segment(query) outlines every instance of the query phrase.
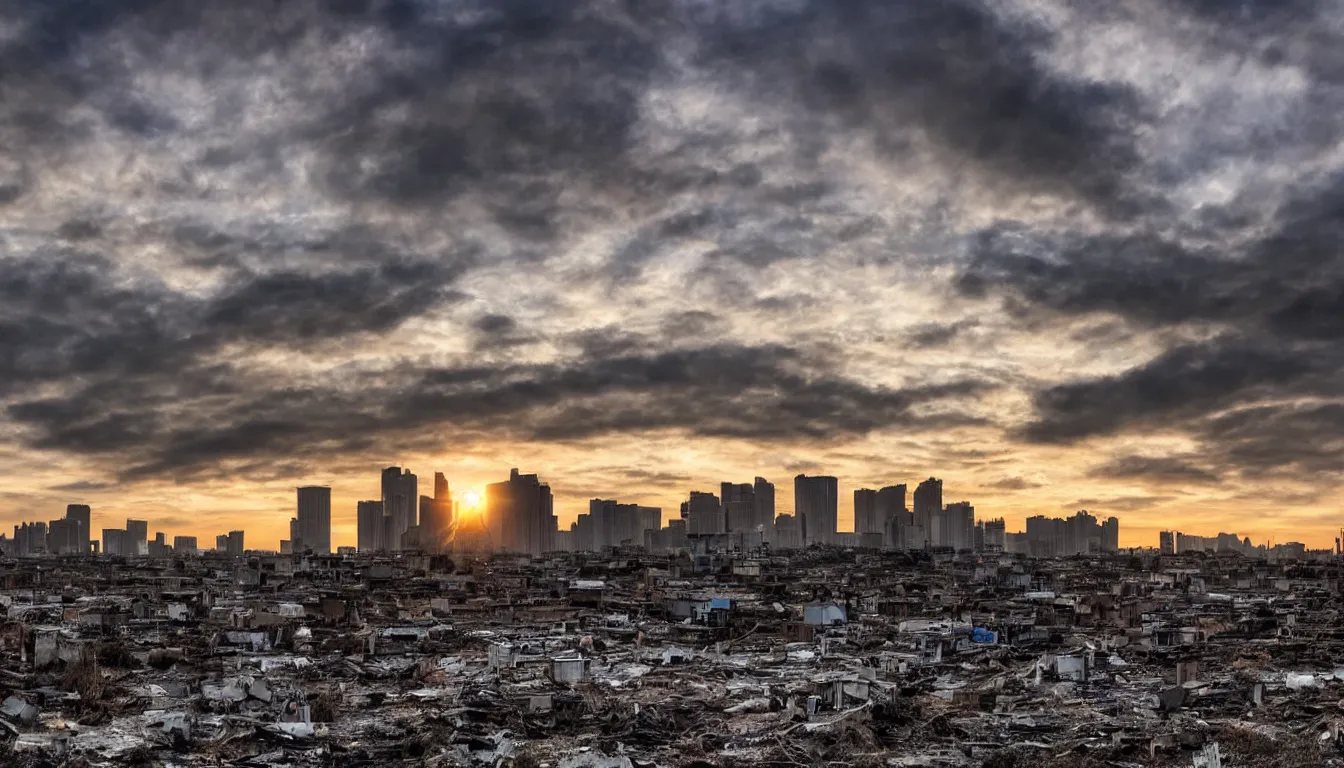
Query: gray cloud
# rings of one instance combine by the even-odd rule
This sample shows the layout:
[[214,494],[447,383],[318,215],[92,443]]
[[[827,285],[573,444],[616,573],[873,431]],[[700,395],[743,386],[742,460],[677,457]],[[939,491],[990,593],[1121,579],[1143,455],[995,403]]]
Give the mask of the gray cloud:
[[[204,477],[227,466],[257,477],[296,478],[314,458],[347,458],[454,437],[580,441],[642,431],[795,443],[976,429],[982,438],[1065,444],[1144,433],[1177,433],[1200,445],[1199,458],[1173,462],[1132,455],[1090,461],[1094,478],[1198,483],[1261,474],[1331,482],[1343,448],[1333,436],[1344,357],[1344,174],[1326,150],[1337,143],[1341,54],[1329,4],[1149,0],[1051,15],[1014,2],[591,2],[584,0],[241,0],[225,4],[132,0],[16,0],[0,43],[0,142],[24,160],[0,160],[0,383],[4,422],[28,448],[94,458],[108,475]],[[1069,375],[1018,352],[1044,332],[1096,353],[1131,342],[1150,358],[1124,368]],[[1000,435],[980,399],[1004,386],[1027,389],[1032,414]],[[1180,50],[1180,64],[1114,61],[1112,33],[1124,25],[1161,57]],[[1199,67],[1176,102],[1148,82],[1165,66]],[[1216,59],[1245,53],[1245,70],[1228,76]],[[461,358],[434,345],[442,338],[466,339]],[[1079,38],[1097,42],[1085,63],[1070,48]],[[1019,475],[1005,475],[993,488],[1027,488]],[[1261,110],[1263,90],[1284,104]]]
[[1126,455],[1090,469],[1088,474],[1093,477],[1109,479],[1138,480],[1169,484],[1211,484],[1219,482],[1221,478],[1219,474],[1191,462],[1188,458],[1169,456]]

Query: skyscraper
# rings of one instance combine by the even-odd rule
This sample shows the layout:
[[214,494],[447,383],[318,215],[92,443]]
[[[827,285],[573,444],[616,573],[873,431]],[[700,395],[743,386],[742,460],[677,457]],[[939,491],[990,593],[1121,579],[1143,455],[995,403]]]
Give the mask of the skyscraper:
[[882,523],[884,535],[884,547],[891,549],[903,550],[910,547],[907,535],[911,524],[910,513],[906,506],[906,495],[907,487],[904,483],[892,486],[885,486],[877,491],[876,502],[877,514]]
[[[1103,552],[1114,553],[1119,551],[1119,519],[1113,516],[1106,519],[1101,526],[1101,548]],[[1233,539],[1234,543],[1240,544],[1234,536]]]
[[389,518],[387,522],[387,548],[393,551],[400,551],[402,544],[402,535],[410,528],[417,525],[418,509],[418,488],[417,477],[408,469],[404,470],[395,466],[384,469],[382,475],[382,499],[385,516]]
[[683,518],[687,521],[687,534],[714,534],[726,532],[726,523],[720,499],[711,493],[692,491],[687,502],[682,505]]
[[486,489],[486,516],[494,548],[503,551],[536,555],[553,550],[556,524],[550,487],[541,483],[535,474],[522,475],[515,467],[508,481],[488,485]]
[[1006,525],[1003,518],[995,518],[984,523],[984,547],[986,551],[999,552],[1006,551]]
[[66,519],[74,521],[78,524],[77,540],[74,544],[74,550],[81,554],[88,554],[90,549],[91,535],[91,509],[89,505],[81,504],[69,504],[66,511]]
[[47,542],[46,549],[49,553],[58,554],[74,554],[78,552],[80,547],[80,525],[78,519],[58,519],[50,522],[48,526]]
[[854,494],[854,532],[859,535],[884,532],[885,527],[878,511],[877,499],[878,491],[870,489],[855,489]]
[[775,492],[775,485],[762,478],[757,476],[754,480],[754,493],[756,508],[756,526],[766,534],[767,540],[772,536],[776,515]]
[[121,554],[132,555],[148,555],[148,528],[147,521],[141,520],[127,519],[125,531],[126,535],[123,541]]
[[913,495],[913,520],[916,531],[915,535],[928,545],[939,546],[944,545],[940,522],[942,507],[942,481],[931,477],[918,485]]
[[426,504],[427,497],[421,497],[420,509],[421,546],[431,551],[443,551],[447,546],[452,536],[451,530],[454,523],[453,500],[449,485],[443,473],[437,471],[434,476],[434,497]]
[[128,532],[120,529],[102,529],[102,550],[105,555],[121,556],[120,555],[134,554],[127,551],[129,542],[128,539]]
[[795,512],[806,535],[805,545],[816,543],[829,544],[835,541],[837,530],[838,490],[838,479],[831,476],[807,476],[801,474],[795,477]]
[[244,531],[240,530],[234,530],[227,533],[226,544],[228,554],[235,557],[240,557],[245,554]]
[[215,547],[215,552],[227,553],[228,551],[229,538],[227,534],[220,534],[216,536]]
[[945,545],[957,550],[969,549],[973,548],[975,524],[974,517],[974,508],[969,502],[963,501],[947,505],[943,515],[945,522]]
[[1159,543],[1160,553],[1166,555],[1172,555],[1176,552],[1174,535],[1172,531],[1160,531],[1159,536]]
[[756,529],[757,521],[757,510],[754,485],[722,482],[720,498],[726,521],[726,530],[736,532],[751,531]]
[[303,548],[319,554],[331,554],[331,488],[324,486],[306,486],[297,489],[297,534]]
[[384,518],[383,502],[378,500],[358,501],[357,506],[357,544],[359,552],[376,552],[385,550],[384,534],[387,529]]

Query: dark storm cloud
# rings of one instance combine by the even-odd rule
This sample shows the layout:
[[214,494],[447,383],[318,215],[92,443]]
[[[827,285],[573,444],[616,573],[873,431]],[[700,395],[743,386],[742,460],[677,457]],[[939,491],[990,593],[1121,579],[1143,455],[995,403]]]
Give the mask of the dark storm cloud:
[[[989,228],[958,267],[961,298],[1001,297],[1008,321],[1111,323],[1122,332],[1162,335],[1154,359],[1123,372],[1042,381],[1024,437],[1047,443],[1165,428],[1207,443],[1212,461],[1269,470],[1276,455],[1300,472],[1328,466],[1339,447],[1313,423],[1333,424],[1328,406],[1284,405],[1283,399],[1330,397],[1343,367],[1342,180],[1276,168],[1305,185],[1281,210],[1269,211],[1254,189],[1179,217],[1157,190],[1218,186],[1193,177],[1228,156],[1264,158],[1270,142],[1323,147],[1328,108],[1155,165],[1146,158],[1172,138],[1170,105],[1147,103],[1136,86],[1083,74],[1055,46],[1099,29],[1046,30],[1040,16],[986,1],[588,2],[581,0],[240,0],[224,4],[147,0],[16,0],[0,43],[0,142],[23,160],[0,163],[0,285],[0,398],[27,446],[98,457],[132,477],[224,471],[220,461],[257,475],[314,458],[429,444],[443,435],[578,440],[650,430],[761,440],[837,439],[894,427],[913,432],[987,423],[968,403],[993,387],[975,380],[930,385],[916,363],[902,385],[882,386],[842,372],[870,349],[818,351],[801,342],[747,343],[823,327],[858,263],[877,288],[900,268],[946,273],[907,255],[961,236],[957,212],[985,200],[1063,212],[1062,219]],[[1334,54],[1320,36],[1269,3],[1170,2],[1215,44],[1302,66],[1322,104]],[[580,287],[611,286],[605,300],[631,327],[577,330],[543,313]],[[908,327],[907,346],[950,354],[973,327],[998,330],[1005,317]],[[422,322],[494,355],[428,362],[406,330]],[[473,268],[517,266],[518,298],[473,290],[470,317],[457,315]],[[890,202],[880,183],[923,188],[940,187],[919,203]],[[547,272],[582,239],[583,263]],[[923,219],[915,246],[892,221]],[[648,300],[653,291],[682,291],[669,308]],[[654,267],[671,267],[673,287],[653,281]],[[872,187],[849,171],[873,164]]]
[[85,491],[102,491],[117,487],[115,483],[96,481],[78,481],[71,483],[63,484],[49,487],[48,491],[59,492],[73,493]]
[[477,318],[473,323],[476,330],[484,334],[491,335],[507,334],[517,328],[517,323],[514,319],[506,315],[496,314],[486,314]]
[[979,322],[975,317],[951,323],[929,323],[917,325],[909,330],[906,335],[907,342],[919,348],[929,348],[945,346],[953,341],[965,332],[978,326]]
[[1091,477],[1109,479],[1149,481],[1166,484],[1211,484],[1219,482],[1221,478],[1218,473],[1192,463],[1187,457],[1126,455],[1090,469],[1088,473]]
[[1094,512],[1123,512],[1141,510],[1162,505],[1175,500],[1175,496],[1120,496],[1103,498],[1087,498],[1079,499],[1066,507],[1070,509],[1086,509]]
[[1344,404],[1307,402],[1264,404],[1224,413],[1200,425],[1198,432],[1211,459],[1242,468],[1249,476],[1278,475],[1308,479],[1318,483],[1338,481],[1344,473]]
[[1006,477],[987,484],[987,487],[1003,490],[1015,491],[1026,490],[1042,487],[1041,483],[1027,480],[1021,477]]
[[1038,418],[1022,431],[1027,439],[1038,442],[1066,442],[1090,436],[1112,434],[1133,428],[1159,429],[1172,427],[1182,419],[1198,417],[1220,408],[1261,397],[1273,396],[1290,387],[1327,386],[1333,377],[1331,370],[1316,370],[1308,358],[1285,350],[1219,340],[1207,343],[1182,346],[1170,350],[1146,364],[1117,375],[1053,386],[1036,394],[1034,403]]
[[443,262],[383,264],[375,268],[313,274],[282,272],[248,276],[205,298],[180,294],[157,282],[136,282],[119,272],[107,258],[72,252],[48,251],[31,258],[0,258],[0,393],[34,383],[79,381],[94,389],[128,377],[172,377],[180,386],[196,383],[192,374],[209,371],[209,356],[231,343],[259,349],[274,346],[302,347],[314,342],[385,332],[457,297],[449,287],[457,273]]
[[[310,130],[324,153],[319,178],[328,189],[351,198],[388,200],[407,205],[432,203],[520,178],[543,179],[562,173],[571,181],[612,175],[629,143],[629,131],[637,119],[639,94],[659,64],[658,48],[638,31],[636,20],[605,16],[596,5],[568,0],[513,0],[501,3],[470,3],[446,19],[425,13],[412,25],[391,25],[392,36],[404,47],[351,82],[349,98],[320,117]],[[498,203],[497,214],[504,229],[542,237],[554,229],[554,185],[531,186],[531,201],[515,193]],[[372,3],[361,16],[378,14]]]
[[38,448],[115,453],[136,459],[125,478],[219,470],[219,462],[259,456],[291,457],[332,450],[350,433],[378,435],[381,439],[404,439],[412,429],[421,439],[475,432],[525,439],[571,440],[629,431],[669,429],[704,436],[783,440],[857,435],[894,425],[919,422],[913,407],[933,403],[951,404],[974,397],[993,385],[967,381],[892,389],[868,386],[822,370],[817,362],[789,348],[726,345],[648,355],[632,355],[540,365],[409,370],[349,375],[342,385],[268,390],[238,370],[219,372],[225,385],[214,396],[193,398],[168,378],[78,390],[66,396],[11,404],[9,419],[26,428],[30,444]]
[[[1265,433],[1238,451],[1220,437],[1221,410],[1266,403],[1276,415],[1283,401],[1336,396],[1344,362],[1344,256],[1339,245],[1344,231],[1343,178],[1335,176],[1295,192],[1271,218],[1272,224],[1257,238],[1228,249],[1189,246],[1152,235],[1044,236],[1005,226],[981,234],[972,249],[972,259],[957,281],[962,294],[969,297],[1004,296],[1007,308],[1021,318],[1040,320],[1109,316],[1125,321],[1132,330],[1204,336],[1205,341],[1173,344],[1150,361],[1120,373],[1045,386],[1034,397],[1036,417],[1020,434],[1031,441],[1069,442],[1087,437],[1150,430],[1183,431],[1202,441],[1204,451],[1235,466],[1256,471],[1276,447],[1286,464],[1294,461],[1290,446],[1302,426],[1295,418],[1264,415]],[[1326,456],[1339,457],[1337,444],[1317,438],[1307,450],[1307,464]]]
[[1109,213],[1128,215],[1137,211],[1140,198],[1128,179],[1139,163],[1134,126],[1143,118],[1140,98],[1132,91],[1119,85],[1070,78],[1048,68],[1040,57],[1053,41],[1051,31],[994,14],[992,5],[966,0],[932,3],[875,3],[852,0],[819,0],[793,4],[748,3],[722,8],[706,34],[708,63],[747,69],[761,93],[785,93],[816,114],[837,118],[867,134],[893,156],[906,153],[917,138],[930,141],[959,162],[970,161],[1012,188],[1034,189],[1068,198],[1079,197]]

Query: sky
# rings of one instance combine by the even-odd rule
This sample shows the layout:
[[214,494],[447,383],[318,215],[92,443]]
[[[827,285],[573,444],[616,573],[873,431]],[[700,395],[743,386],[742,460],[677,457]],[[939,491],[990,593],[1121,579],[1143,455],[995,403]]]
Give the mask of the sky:
[[795,473],[839,476],[842,530],[852,519],[852,489],[943,478],[946,500],[971,500],[980,518],[1091,513],[1121,518],[1121,544],[1155,546],[1160,528],[1329,546],[1344,520],[1344,7],[1321,0],[992,0],[586,0],[229,0],[8,0],[0,27],[0,524],[60,518],[67,503],[91,503],[95,530],[143,517],[153,531],[209,537],[242,526],[252,547],[276,547],[293,513],[296,485],[333,485],[333,544],[355,544],[355,501],[377,497],[382,466],[410,466],[427,490],[440,470],[459,493],[505,479],[513,466],[549,482],[564,527],[596,496],[660,506],[670,516],[689,492],[763,476],[778,484],[778,512],[791,511]]

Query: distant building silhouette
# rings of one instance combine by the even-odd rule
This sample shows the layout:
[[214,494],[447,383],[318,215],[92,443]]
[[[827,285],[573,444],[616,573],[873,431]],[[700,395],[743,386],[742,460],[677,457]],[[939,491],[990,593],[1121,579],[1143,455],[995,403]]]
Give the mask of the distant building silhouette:
[[125,529],[126,537],[125,546],[126,550],[120,553],[128,555],[145,555],[149,554],[148,545],[148,522],[143,520],[127,519]]
[[726,521],[720,500],[715,494],[692,490],[688,500],[681,505],[681,517],[687,522],[687,533],[691,535],[726,533]]
[[453,499],[447,479],[443,473],[437,471],[434,476],[434,497],[421,496],[420,501],[420,542],[423,549],[436,552],[445,551],[448,547],[455,521]]
[[102,529],[102,553],[111,556],[122,556],[136,554],[128,551],[131,541],[129,531],[118,529]]
[[737,484],[724,481],[721,485],[720,502],[723,508],[725,520],[725,530],[734,532],[757,530],[757,505],[755,495],[755,486],[751,484]]
[[950,547],[957,551],[974,548],[975,538],[975,531],[974,508],[969,502],[963,501],[947,505],[942,514],[943,523],[940,527],[943,538],[937,545]]
[[614,500],[592,499],[590,503],[588,513],[579,515],[576,521],[571,527],[572,538],[570,544],[575,551],[600,551],[606,547],[631,546],[644,546],[646,532],[650,530],[657,531],[661,529],[661,508],[651,507],[634,504],[622,504]]
[[74,543],[73,550],[81,554],[88,554],[90,549],[91,535],[91,506],[84,504],[71,504],[67,506],[65,518],[78,524],[77,539]]
[[863,488],[854,490],[854,531],[861,537],[865,534],[882,533],[885,527],[878,512],[877,497],[878,491],[870,489]]
[[877,491],[875,503],[878,517],[882,521],[883,531],[883,544],[885,548],[902,550],[910,548],[908,536],[912,524],[911,515],[906,503],[907,487],[904,483],[892,486],[885,486]]
[[522,474],[515,468],[511,472],[509,481],[488,485],[486,489],[486,516],[493,547],[498,551],[537,554],[554,550],[554,534],[557,528],[550,487],[542,483],[536,474]]
[[383,521],[385,517],[382,500],[371,500],[357,502],[357,541],[359,553],[386,551],[385,536],[389,526]]
[[755,525],[766,534],[766,542],[771,541],[776,517],[775,485],[761,477],[755,477],[753,487],[756,510]]
[[382,499],[384,515],[388,518],[385,536],[385,548],[394,551],[400,551],[402,547],[402,538],[408,529],[418,524],[418,489],[417,478],[409,469],[403,470],[395,466],[384,469],[382,475]]
[[295,536],[291,534],[291,539],[296,549],[310,550],[319,554],[331,554],[331,488],[326,486],[305,486],[297,489],[297,542],[294,542]]
[[914,529],[911,533],[911,548],[917,548],[928,546],[941,546],[943,536],[941,515],[943,502],[943,485],[942,480],[931,477],[918,485],[913,495],[913,517]]
[[831,476],[808,476],[801,474],[795,477],[794,489],[795,503],[795,512],[805,536],[804,546],[816,543],[823,544],[831,544],[836,542],[838,514],[838,479]]

